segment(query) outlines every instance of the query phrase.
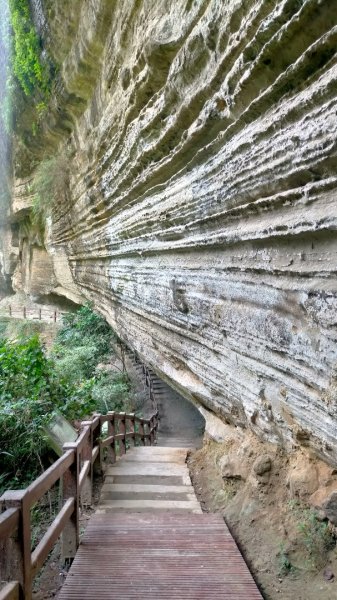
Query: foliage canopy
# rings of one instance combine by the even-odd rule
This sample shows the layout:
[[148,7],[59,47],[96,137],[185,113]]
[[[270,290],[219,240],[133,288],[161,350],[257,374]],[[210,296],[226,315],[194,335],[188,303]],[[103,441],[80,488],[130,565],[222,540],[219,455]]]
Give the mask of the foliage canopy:
[[122,371],[100,368],[109,361],[114,352],[115,335],[104,319],[92,311],[89,306],[83,306],[76,312],[64,316],[64,324],[57,336],[51,355],[47,356],[37,334],[12,341],[5,339],[0,340],[0,490],[10,487],[24,487],[40,472],[46,462],[48,452],[42,429],[53,416],[55,411],[59,411],[69,420],[81,419],[90,415],[95,411],[104,412],[115,409],[119,410],[125,408],[130,396],[130,385],[126,373]]

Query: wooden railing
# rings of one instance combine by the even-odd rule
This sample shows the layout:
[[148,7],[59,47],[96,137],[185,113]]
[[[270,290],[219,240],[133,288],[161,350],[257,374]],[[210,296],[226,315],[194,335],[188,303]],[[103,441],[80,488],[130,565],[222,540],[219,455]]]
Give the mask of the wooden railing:
[[[0,577],[0,581],[9,583],[0,591],[0,600],[31,600],[33,578],[38,573],[56,542],[62,533],[61,553],[63,562],[74,559],[79,543],[79,525],[80,505],[90,505],[92,501],[92,483],[95,470],[101,471],[105,463],[115,462],[117,456],[123,455],[131,444],[152,445],[156,440],[158,421],[158,412],[149,419],[144,419],[132,414],[110,412],[106,415],[97,415],[90,421],[82,421],[82,430],[77,440],[73,443],[64,444],[64,454],[46,471],[27,488],[23,490],[7,491],[0,499]],[[59,481],[61,485],[62,495],[61,508],[39,543],[32,551],[31,532],[31,510],[42,497]]]
[[149,396],[153,406],[157,411],[157,403],[154,391],[153,384],[153,373],[140,359],[136,352],[128,350],[127,346],[120,341],[120,344],[122,351],[127,352],[130,358],[135,365],[141,366],[147,388],[149,389]]
[[55,323],[61,321],[64,313],[58,310],[54,309],[50,309],[43,307],[30,308],[25,306],[20,307],[9,305],[6,307],[0,307],[0,315],[19,319],[30,320],[39,320],[46,321],[51,323]]

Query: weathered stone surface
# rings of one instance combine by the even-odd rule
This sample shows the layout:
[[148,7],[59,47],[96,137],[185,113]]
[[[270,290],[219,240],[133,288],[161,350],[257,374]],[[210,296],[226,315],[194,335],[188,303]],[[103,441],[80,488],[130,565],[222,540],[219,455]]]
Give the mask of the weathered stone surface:
[[337,525],[337,491],[334,491],[323,504],[323,507],[327,518],[335,525]]
[[237,428],[233,428],[233,426],[226,424],[221,418],[217,416],[209,410],[202,406],[199,406],[199,410],[201,414],[205,420],[205,432],[206,438],[213,440],[220,443],[221,442],[232,440],[243,439],[243,433],[241,429]]
[[255,462],[254,461],[253,469],[256,475],[261,476],[271,471],[272,467],[272,460],[270,456],[268,455],[262,455],[257,458]]
[[312,495],[319,487],[319,469],[316,461],[312,460],[307,456],[299,452],[289,470],[287,481],[287,487],[289,488],[290,496],[293,498],[297,498],[306,499],[308,495]]
[[221,470],[222,475],[224,479],[233,479],[244,480],[247,478],[248,472],[247,463],[244,462],[241,457],[230,455],[225,455],[220,461],[219,465]]
[[69,265],[66,285],[60,268],[54,286],[91,299],[123,339],[179,391],[217,413],[226,422],[253,429],[259,437],[291,447],[295,444],[309,446],[332,463],[337,458],[336,345],[337,299],[336,262],[336,206],[337,14],[335,1],[295,0],[245,2],[212,0],[156,2],[149,0],[114,3],[90,0],[75,11],[59,0],[48,31],[55,41],[56,24],[71,11],[73,46],[67,38],[58,91],[48,128],[49,139],[63,139],[72,150],[70,195],[54,207],[48,250],[55,249]]

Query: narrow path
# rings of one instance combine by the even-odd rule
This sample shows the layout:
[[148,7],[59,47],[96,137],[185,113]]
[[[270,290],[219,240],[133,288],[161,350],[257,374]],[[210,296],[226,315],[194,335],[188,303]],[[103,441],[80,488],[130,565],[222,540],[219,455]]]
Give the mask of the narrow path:
[[208,600],[214,598],[228,600],[261,600],[261,596],[245,563],[221,516],[212,514],[203,514],[194,492],[186,464],[187,448],[154,447],[140,447],[131,450],[114,464],[108,467],[98,509],[90,521],[73,564],[60,594],[59,600],[101,600],[117,598],[121,600]]
[[[150,368],[145,366],[130,349],[126,349],[127,370],[133,374],[132,378],[137,391],[144,399],[148,395],[147,400],[143,401],[143,411],[146,417],[152,415],[157,409],[160,417],[159,427],[158,444],[162,446],[172,447],[193,448],[198,448],[202,446],[205,426],[205,420],[195,405],[180,394],[171,387],[163,380]],[[146,386],[145,368],[151,382],[152,396],[149,395],[149,390]]]
[[204,419],[196,407],[168,385],[157,377],[153,377],[153,388],[160,419],[158,441],[159,446],[193,448],[198,448],[202,446],[205,423]]

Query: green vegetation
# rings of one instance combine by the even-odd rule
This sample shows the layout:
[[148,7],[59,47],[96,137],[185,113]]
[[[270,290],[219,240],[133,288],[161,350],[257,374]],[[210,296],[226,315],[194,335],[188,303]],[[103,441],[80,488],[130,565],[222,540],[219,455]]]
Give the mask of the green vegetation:
[[32,185],[32,189],[34,197],[32,212],[33,223],[37,226],[38,230],[42,232],[44,231],[46,219],[52,208],[59,198],[66,196],[69,182],[69,177],[68,158],[65,152],[41,161],[36,169]]
[[326,564],[327,558],[327,553],[335,547],[336,541],[328,522],[318,520],[316,511],[295,500],[291,500],[288,505],[295,522],[295,526],[297,531],[296,542],[293,549],[291,548],[286,552],[284,543],[280,543],[280,549],[278,555],[280,567],[280,573],[284,575],[295,571],[299,569],[314,570],[321,568]]
[[103,318],[93,312],[89,306],[83,306],[75,313],[67,315],[64,319],[64,326],[59,330],[51,355],[47,356],[38,336],[23,337],[14,341],[3,338],[0,343],[0,493],[6,488],[24,487],[37,476],[48,462],[48,449],[41,430],[53,416],[54,411],[60,411],[69,421],[90,416],[95,411],[103,412],[130,408],[130,386],[127,374],[123,371],[111,366],[110,361],[117,362],[114,350],[117,339]]
[[300,512],[298,524],[299,539],[306,552],[306,562],[309,568],[318,568],[324,565],[327,552],[335,546],[335,541],[328,523],[327,521],[320,522],[317,518],[317,514],[311,508],[300,508]]
[[4,486],[9,479],[13,487],[24,485],[39,473],[41,460],[45,450],[45,442],[39,432],[40,428],[50,417],[55,408],[60,408],[67,415],[67,403],[69,395],[69,390],[65,381],[59,380],[54,375],[51,361],[45,356],[43,349],[37,336],[33,336],[16,342],[3,340],[0,345],[0,428],[1,434],[0,467]]
[[0,77],[1,75],[0,104],[0,132],[2,128],[8,133],[11,128],[11,121],[12,117],[11,110],[11,87],[13,80],[10,76],[10,70],[8,60],[11,54],[11,44],[10,22],[8,5],[2,1],[1,6],[0,33],[0,50],[2,61]]
[[11,22],[13,30],[13,67],[14,73],[22,89],[26,96],[30,96],[39,92],[42,98],[48,97],[50,93],[50,78],[48,68],[41,62],[41,44],[33,23],[29,4],[29,0],[9,0]]
[[287,552],[285,548],[285,544],[284,543],[280,543],[279,551],[278,553],[279,565],[279,569],[280,575],[284,576],[287,575],[294,570],[294,568],[290,560]]
[[55,361],[55,369],[61,378],[63,374],[75,389],[85,388],[85,396],[95,409],[103,413],[114,409],[119,410],[129,405],[130,399],[130,386],[126,371],[117,369],[107,369],[109,360],[115,356],[114,350],[117,340],[113,332],[104,319],[92,311],[89,306],[83,306],[75,313],[70,313],[64,317],[64,325],[56,338],[53,353]]
[[2,73],[2,89],[0,93],[0,126],[10,138],[14,127],[24,145],[30,142],[32,136],[37,134],[39,125],[47,111],[52,88],[52,84],[57,68],[50,56],[42,47],[42,43],[34,24],[29,0],[9,0],[1,5],[3,13],[0,20],[0,51],[8,63],[4,62],[3,68],[7,69],[7,74]]

